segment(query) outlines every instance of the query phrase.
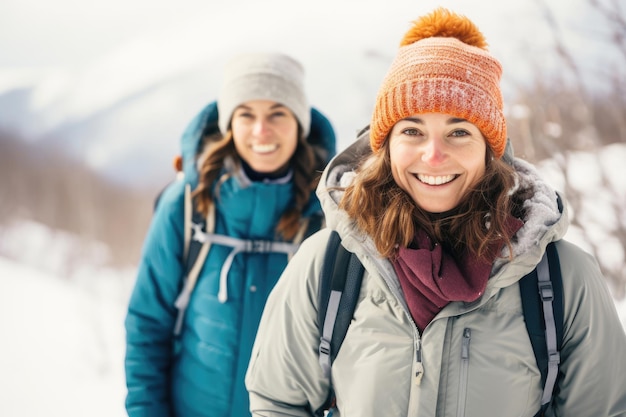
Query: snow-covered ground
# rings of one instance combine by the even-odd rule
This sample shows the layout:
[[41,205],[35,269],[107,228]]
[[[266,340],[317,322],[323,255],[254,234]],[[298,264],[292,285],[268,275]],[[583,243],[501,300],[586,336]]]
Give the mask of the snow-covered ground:
[[95,285],[89,288],[34,267],[0,257],[0,332],[2,336],[2,346],[0,350],[0,415],[4,417],[71,417],[75,416],[108,417],[125,416],[124,402],[125,392],[123,365],[124,345],[124,333],[123,322],[128,291],[128,284],[133,277],[124,277],[112,271],[94,271],[89,277]]
[[[122,417],[126,415],[124,409],[125,387],[123,367],[124,345],[124,316],[134,277],[134,270],[116,271],[79,265],[71,270],[63,269],[61,273],[51,272],[63,262],[51,262],[52,255],[62,256],[63,252],[54,249],[73,247],[78,243],[69,236],[52,232],[40,225],[28,223],[21,227],[35,234],[29,239],[31,249],[41,252],[45,250],[50,259],[47,263],[34,265],[0,256],[0,333],[2,337],[0,360],[0,416],[7,417]],[[616,302],[619,315],[626,330],[626,300]],[[11,254],[4,239],[4,252]],[[42,234],[53,240],[43,240]]]

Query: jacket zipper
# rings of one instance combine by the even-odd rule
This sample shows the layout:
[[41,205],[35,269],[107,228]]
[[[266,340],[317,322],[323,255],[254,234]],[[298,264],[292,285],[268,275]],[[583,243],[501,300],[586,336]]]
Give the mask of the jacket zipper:
[[458,394],[457,417],[465,417],[465,410],[467,390],[468,378],[469,358],[471,334],[471,330],[468,328],[464,328],[463,333],[461,352],[461,358],[460,377]]
[[415,367],[415,384],[420,386],[424,371],[422,361],[421,342],[418,336],[415,340],[415,358],[416,362]]

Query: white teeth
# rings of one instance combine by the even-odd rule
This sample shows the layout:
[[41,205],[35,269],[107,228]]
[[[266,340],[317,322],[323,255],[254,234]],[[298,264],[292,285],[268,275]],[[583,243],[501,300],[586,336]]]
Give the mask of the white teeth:
[[451,181],[455,178],[455,175],[437,176],[430,176],[421,174],[417,174],[417,177],[420,181],[429,185],[439,185],[447,183]]
[[251,146],[252,150],[257,153],[269,153],[274,151],[278,148],[278,144],[255,144]]

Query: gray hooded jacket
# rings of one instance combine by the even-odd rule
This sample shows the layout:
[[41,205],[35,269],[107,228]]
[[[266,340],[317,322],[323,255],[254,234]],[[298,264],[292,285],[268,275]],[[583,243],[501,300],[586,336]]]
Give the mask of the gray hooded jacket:
[[[379,256],[371,239],[355,228],[348,215],[337,207],[342,191],[328,191],[331,186],[347,186],[354,176],[354,168],[361,155],[370,151],[367,130],[357,142],[333,160],[325,170],[318,191],[329,229],[337,230],[345,247],[358,255],[366,270],[353,320],[331,371],[338,409],[334,416],[363,417],[401,416],[422,417],[473,417],[534,416],[540,406],[542,387],[540,375],[524,322],[518,281],[538,264],[548,243],[557,241],[564,285],[564,337],[555,402],[546,415],[573,417],[626,416],[626,337],[596,260],[574,245],[562,240],[568,225],[567,213],[559,210],[556,193],[539,176],[531,165],[519,159],[511,161],[517,172],[520,184],[534,186],[535,194],[526,202],[528,215],[513,244],[513,260],[509,261],[507,249],[495,262],[486,290],[481,298],[472,303],[450,302],[420,334],[413,322],[391,262]],[[310,416],[327,398],[329,385],[318,362],[317,285],[329,232],[326,228],[305,241],[284,272],[268,301],[255,344],[246,379],[253,416]]]

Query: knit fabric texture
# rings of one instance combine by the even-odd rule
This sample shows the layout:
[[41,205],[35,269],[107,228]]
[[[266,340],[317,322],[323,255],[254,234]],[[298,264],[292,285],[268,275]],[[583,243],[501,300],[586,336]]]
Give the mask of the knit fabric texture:
[[240,105],[245,102],[255,100],[271,100],[284,105],[291,110],[298,121],[306,138],[310,130],[311,116],[311,110],[304,91],[304,69],[300,63],[287,55],[276,53],[251,53],[237,56],[225,65],[222,86],[218,98],[219,129],[224,134],[229,127],[233,112]]
[[[502,72],[501,64],[483,47],[484,37],[467,18],[439,9],[431,15],[417,21],[407,33],[397,54],[380,87],[370,125],[371,129],[370,143],[373,150],[378,151],[396,122],[413,115],[428,113],[444,113],[467,120],[479,128],[496,157],[502,157],[506,144],[506,123],[503,112],[503,102],[499,84]],[[469,44],[463,41],[479,38],[480,42]]]

